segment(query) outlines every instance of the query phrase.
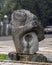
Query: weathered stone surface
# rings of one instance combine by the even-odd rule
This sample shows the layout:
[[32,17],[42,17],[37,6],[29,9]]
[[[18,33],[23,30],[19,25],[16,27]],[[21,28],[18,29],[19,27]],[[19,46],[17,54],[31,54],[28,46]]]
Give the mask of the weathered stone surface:
[[28,61],[41,62],[48,62],[46,57],[42,54],[37,53],[33,54],[27,54],[29,55],[25,54],[19,54],[15,52],[10,52],[8,55],[10,59],[11,57],[11,60],[24,61]]
[[36,34],[34,33],[36,32],[31,32],[27,33],[23,36],[22,41],[22,42],[24,46],[24,48],[23,53],[28,54],[33,54],[37,52],[39,47],[38,39]]
[[42,54],[37,53],[35,54],[34,54],[30,60],[32,61],[39,62],[47,62],[47,60],[46,56],[45,56]]
[[[35,15],[28,11],[28,10],[17,10],[17,11],[14,11],[12,15],[12,22],[11,22],[12,23],[12,33],[13,33],[13,40],[14,40],[14,44],[15,44],[16,49],[17,53],[33,54],[36,53],[37,50],[38,50],[38,39],[40,41],[44,39],[44,33],[43,33],[43,29],[39,21],[38,21],[38,18]],[[26,42],[23,42],[24,40],[25,39]],[[32,39],[34,39],[32,43]],[[34,35],[32,35],[32,32]],[[35,42],[34,40],[36,40]],[[28,42],[26,43],[26,42]],[[31,33],[31,34],[30,34]],[[24,37],[25,37],[25,38]],[[27,37],[27,38],[26,37]],[[24,39],[23,38],[24,38]],[[36,45],[37,44],[37,45]],[[25,51],[24,50],[25,50]],[[28,51],[29,50],[29,51]],[[33,51],[34,50],[34,51]]]
[[12,60],[17,60],[16,56],[16,52],[10,52],[8,55],[8,57]]

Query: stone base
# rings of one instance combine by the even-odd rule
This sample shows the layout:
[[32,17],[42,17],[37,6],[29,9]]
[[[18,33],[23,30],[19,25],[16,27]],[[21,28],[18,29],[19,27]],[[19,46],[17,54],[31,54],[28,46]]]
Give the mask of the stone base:
[[29,55],[27,54],[19,54],[15,52],[10,52],[8,55],[10,59],[11,57],[11,60],[24,61],[28,61],[41,62],[47,62],[47,59],[44,55],[37,53]]

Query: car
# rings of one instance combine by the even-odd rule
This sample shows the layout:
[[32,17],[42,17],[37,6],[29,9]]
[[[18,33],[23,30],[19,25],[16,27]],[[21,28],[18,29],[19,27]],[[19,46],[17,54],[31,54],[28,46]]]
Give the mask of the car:
[[52,26],[46,26],[44,29],[45,34],[52,34]]

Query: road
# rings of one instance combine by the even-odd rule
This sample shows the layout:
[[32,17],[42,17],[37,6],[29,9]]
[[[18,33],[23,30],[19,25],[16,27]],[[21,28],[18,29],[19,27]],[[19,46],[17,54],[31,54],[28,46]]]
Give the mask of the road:
[[48,59],[48,60],[52,61],[52,35],[51,34],[49,35],[45,35],[45,39],[39,43],[39,49],[38,53],[44,54]]
[[12,39],[12,36],[3,36],[5,37],[0,37],[0,53],[4,53],[8,54],[9,52],[16,51],[15,48],[14,43]]
[[47,34],[46,33],[45,38],[52,38],[52,34]]
[[[43,41],[39,42],[39,51],[36,53],[40,53],[45,55],[48,59],[52,61],[52,35],[45,35],[45,39]],[[8,55],[9,52],[16,51],[15,48],[14,43],[11,36],[8,36],[4,37],[0,37],[0,53],[7,53]]]

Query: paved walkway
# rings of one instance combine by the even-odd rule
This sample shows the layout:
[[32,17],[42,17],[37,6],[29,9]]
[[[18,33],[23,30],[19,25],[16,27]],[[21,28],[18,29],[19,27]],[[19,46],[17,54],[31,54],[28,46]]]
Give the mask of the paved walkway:
[[[44,54],[48,59],[49,60],[51,60],[52,62],[52,38],[45,38],[44,40],[39,43],[39,49],[38,53]],[[7,37],[1,37],[0,40],[0,53],[6,53],[7,54],[12,51],[16,51],[15,48],[14,43],[11,36]]]
[[38,53],[44,54],[48,59],[48,60],[52,61],[52,38],[45,38],[44,40],[39,43],[39,49]]
[[12,51],[16,51],[15,48],[14,43],[11,36],[7,37],[0,37],[0,53],[6,53],[7,54]]
[[45,63],[41,62],[43,63],[39,62],[31,62],[25,61],[27,62],[22,61],[24,62],[21,62],[17,61],[19,62],[15,61],[16,62],[12,61],[2,61],[1,60],[0,65],[52,65],[52,63]]

